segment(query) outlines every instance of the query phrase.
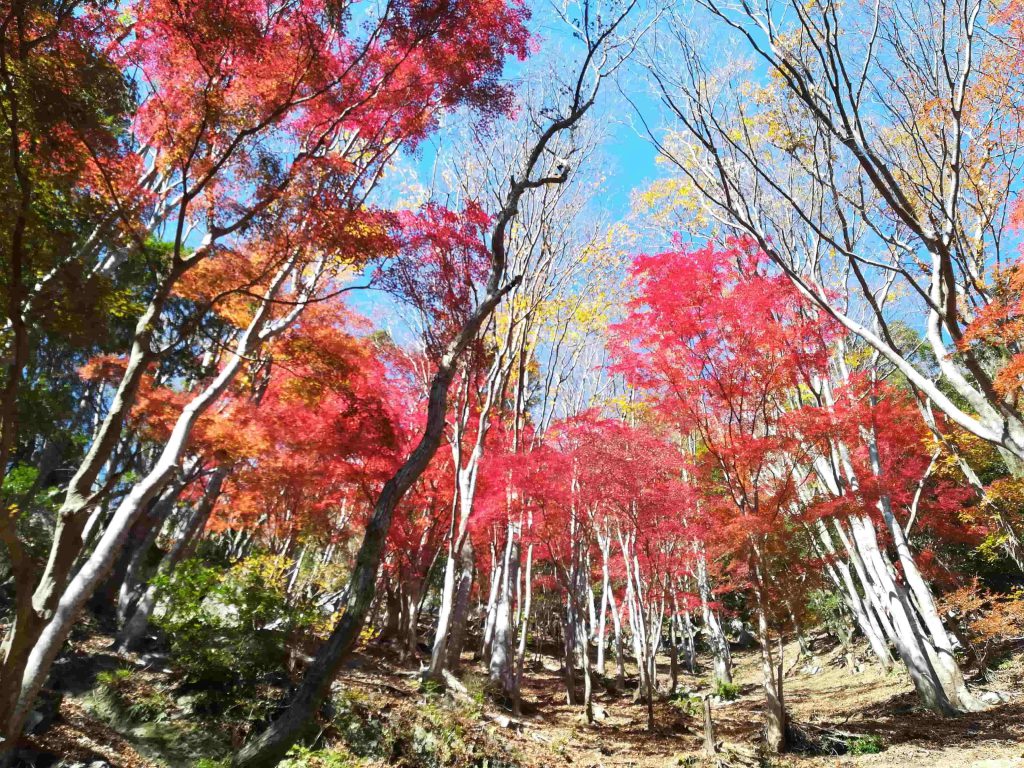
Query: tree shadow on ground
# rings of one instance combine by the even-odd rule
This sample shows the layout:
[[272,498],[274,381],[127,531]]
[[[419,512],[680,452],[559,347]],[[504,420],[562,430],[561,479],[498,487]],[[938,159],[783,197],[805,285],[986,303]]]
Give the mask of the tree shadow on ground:
[[911,744],[935,748],[955,747],[985,741],[1015,744],[1024,743],[1024,701],[1011,702],[995,706],[982,712],[964,714],[956,717],[945,717],[917,706],[913,694],[903,694],[886,701],[878,711],[857,721],[854,730],[881,736],[887,745]]

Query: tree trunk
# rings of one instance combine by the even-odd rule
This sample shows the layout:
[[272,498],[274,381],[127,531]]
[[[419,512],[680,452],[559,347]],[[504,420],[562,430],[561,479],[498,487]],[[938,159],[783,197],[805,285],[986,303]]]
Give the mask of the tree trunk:
[[447,666],[453,673],[457,671],[461,664],[461,656],[465,646],[466,633],[469,616],[471,594],[475,571],[475,561],[471,539],[467,536],[459,554],[459,573],[457,582],[455,602],[452,617],[452,624],[447,646]]
[[787,597],[783,597],[783,601],[798,641],[798,646],[800,650],[800,655],[809,659],[812,655],[805,638],[791,602]]
[[884,634],[870,606],[865,606],[859,594],[848,564],[838,556],[826,526],[820,519],[817,523],[818,534],[827,555],[833,558],[830,571],[838,588],[844,596],[846,603],[858,626],[868,642],[876,658],[884,671],[888,672],[892,665],[892,658],[887,647]]
[[448,657],[447,648],[451,626],[451,618],[454,607],[456,580],[456,550],[458,543],[452,538],[449,542],[441,593],[441,604],[439,609],[434,641],[429,665],[425,675],[426,680],[440,681]]
[[956,714],[956,709],[949,700],[941,681],[933,667],[916,623],[907,593],[904,587],[895,583],[879,550],[873,522],[865,516],[851,517],[850,522],[854,541],[864,561],[877,596],[892,620],[893,642],[909,673],[922,702],[929,708],[944,714]]
[[518,630],[519,634],[515,673],[513,710],[515,715],[521,715],[521,689],[523,677],[532,604],[532,579],[533,543],[527,546],[527,552],[524,585],[524,600],[521,610],[521,618]]
[[585,592],[587,611],[588,643],[597,639],[597,610],[595,600],[594,591],[589,581],[589,575],[591,571],[590,557],[588,552],[583,567],[583,572],[588,574],[585,586]]
[[503,559],[499,559],[493,555],[492,547],[492,560],[494,564],[492,568],[488,603],[486,608],[484,629],[480,653],[485,662],[489,661],[494,630],[499,586],[503,576]]
[[786,748],[785,731],[786,725],[782,689],[781,659],[777,670],[772,656],[767,618],[762,589],[759,565],[753,563],[751,571],[755,576],[751,583],[755,597],[758,622],[758,640],[760,647],[762,663],[762,679],[765,696],[765,744],[767,751],[773,754],[782,753]]
[[[162,560],[156,574],[165,575],[172,573],[177,564],[187,557],[195,542],[201,534],[220,495],[223,482],[228,473],[227,467],[218,467],[211,476],[203,496],[190,517],[182,533]],[[156,601],[156,588],[149,584],[125,623],[116,640],[117,646],[121,651],[131,651],[137,646],[148,626]]]
[[683,610],[683,625],[684,631],[683,635],[685,643],[686,653],[686,668],[691,674],[695,674],[697,670],[695,632],[690,612],[687,608]]
[[122,562],[127,554],[127,561],[121,574],[116,603],[118,626],[123,627],[139,601],[145,593],[147,581],[145,574],[146,562],[165,522],[170,516],[184,486],[184,482],[177,480],[170,483],[161,496],[150,503],[150,508],[129,532],[129,543],[121,557]]
[[670,656],[670,695],[675,696],[678,686],[678,643],[675,619],[675,614],[669,617],[669,625],[670,631],[669,636],[670,646],[669,650]]
[[596,637],[597,647],[596,668],[601,677],[605,677],[606,629],[606,621],[610,588],[609,568],[607,554],[602,546],[602,582],[600,608]]
[[488,667],[489,685],[493,693],[502,703],[511,703],[514,697],[513,656],[514,633],[512,623],[513,588],[518,578],[520,551],[515,525],[509,524],[507,528],[504,556],[503,573],[497,601],[493,639]]
[[385,623],[377,640],[382,643],[388,643],[400,635],[402,602],[397,588],[388,583],[385,588],[384,598],[386,607],[385,614]]
[[400,590],[403,604],[402,613],[403,625],[401,629],[402,641],[401,659],[405,660],[415,659],[418,651],[418,629],[421,582],[416,579],[407,584]]
[[577,649],[577,641],[576,636],[578,625],[575,615],[574,600],[567,594],[566,599],[566,616],[563,628],[563,639],[564,661],[563,669],[567,695],[567,703],[571,706],[579,705],[579,694],[576,687],[575,672]]
[[[834,527],[849,556],[855,572],[862,586],[866,600],[862,602],[866,616],[874,631],[885,644],[886,638],[895,645],[896,632],[881,597],[881,588],[873,581],[862,556],[860,549],[853,541],[852,532],[849,536],[840,520],[833,520]],[[888,648],[885,647],[885,655],[890,658]],[[856,587],[854,583],[851,588],[856,593]]]
[[713,756],[717,751],[714,734],[712,715],[711,699],[709,695],[704,695],[703,700],[704,726],[704,753],[708,756]]
[[714,659],[714,680],[725,683],[732,683],[730,649],[721,624],[711,605],[712,595],[705,557],[702,548],[697,559],[697,573],[698,589],[701,600],[702,616]]
[[620,616],[613,589],[609,589],[609,603],[613,626],[615,649],[616,669],[615,688],[620,693],[625,689],[624,646],[622,635],[622,629]]
[[93,551],[68,583],[54,609],[52,618],[41,629],[24,666],[21,680],[5,678],[3,702],[12,700],[8,690],[18,690],[16,707],[12,713],[4,712],[4,749],[16,740],[54,661],[82,608],[108,573],[123,546],[129,530],[150,500],[161,491],[178,466],[196,422],[227,388],[246,359],[264,339],[263,328],[269,318],[274,298],[292,268],[286,265],[275,277],[250,323],[237,342],[228,361],[213,380],[184,406],[153,468],[137,483],[120,503]]

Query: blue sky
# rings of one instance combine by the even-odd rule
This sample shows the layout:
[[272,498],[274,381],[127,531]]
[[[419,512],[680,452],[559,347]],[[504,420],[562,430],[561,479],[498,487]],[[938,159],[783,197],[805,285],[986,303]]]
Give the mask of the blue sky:
[[[630,100],[644,109],[646,117],[654,127],[660,123],[651,115],[656,115],[659,107],[641,73],[624,69],[604,82],[592,115],[606,130],[607,136],[601,147],[599,162],[606,179],[592,204],[601,221],[609,225],[630,217],[632,193],[648,186],[660,171],[656,164],[657,151],[645,136],[639,135],[643,125],[636,119],[633,108],[619,90],[626,91]],[[576,63],[574,56],[582,45],[566,33],[558,20],[553,21],[550,12],[544,12],[540,1],[532,22],[538,43],[537,55],[525,62],[509,61],[505,77],[514,88],[518,78],[531,68],[551,66],[569,73]],[[407,321],[409,309],[398,306],[391,298],[375,290],[350,293],[348,298],[352,306],[404,341],[413,341]],[[406,168],[425,180],[429,179],[436,156],[450,148],[444,130],[421,145],[414,155],[402,161]],[[385,190],[381,203],[388,204],[394,201],[383,202],[394,193]],[[565,50],[564,59],[556,53]]]

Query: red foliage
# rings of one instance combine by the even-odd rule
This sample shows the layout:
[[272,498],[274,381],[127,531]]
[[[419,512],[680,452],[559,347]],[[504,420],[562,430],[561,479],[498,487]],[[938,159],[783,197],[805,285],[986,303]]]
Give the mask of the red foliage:
[[651,394],[659,415],[683,434],[697,436],[696,465],[705,513],[718,518],[723,529],[717,535],[741,543],[748,534],[768,534],[777,524],[779,517],[795,498],[797,480],[793,469],[802,445],[789,424],[788,412],[801,384],[824,371],[828,356],[828,343],[837,331],[804,302],[784,276],[768,274],[766,258],[745,240],[730,240],[725,247],[710,245],[695,251],[682,249],[636,259],[633,274],[639,285],[639,296],[630,303],[631,314],[613,330],[613,347],[619,360],[616,370]]
[[490,225],[490,218],[477,204],[470,204],[460,213],[435,204],[427,204],[418,212],[404,211],[397,215],[397,254],[391,262],[378,270],[376,277],[382,287],[417,310],[423,322],[429,353],[437,355],[462,326],[473,308],[476,285],[489,273],[490,255],[483,239]]

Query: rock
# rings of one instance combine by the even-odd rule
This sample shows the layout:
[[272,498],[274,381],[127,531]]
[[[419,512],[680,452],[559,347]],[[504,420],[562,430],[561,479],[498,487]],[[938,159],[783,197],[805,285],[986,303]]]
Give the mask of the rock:
[[996,691],[982,691],[978,697],[987,704],[994,705],[1006,702],[1009,698],[1005,695]]
[[502,728],[515,730],[519,731],[523,731],[523,723],[508,716],[503,714],[492,714],[488,716],[496,725]]
[[543,667],[546,671],[553,672],[558,672],[561,670],[561,666],[559,662],[555,660],[550,660],[545,656],[542,660]]
[[38,732],[46,729],[58,716],[63,697],[62,693],[47,689],[41,692],[37,700],[36,706],[26,720],[25,733],[31,733]]
[[162,673],[169,673],[173,671],[169,665],[169,658],[167,654],[154,652],[144,653],[139,655],[139,660],[142,665],[152,670]]
[[730,623],[730,627],[736,636],[735,642],[737,646],[744,649],[753,647],[755,643],[753,636],[744,622],[738,619],[733,619]]
[[174,701],[177,708],[181,710],[183,713],[190,714],[194,713],[196,705],[199,701],[200,697],[195,694],[189,693],[176,697]]
[[[57,759],[52,753],[27,747],[22,747],[15,751],[13,758],[13,765],[22,766],[31,766],[41,768],[63,768],[65,764]],[[84,764],[80,768],[87,768]]]
[[607,711],[602,707],[598,705],[593,705],[593,717],[595,721],[602,721],[608,718]]

